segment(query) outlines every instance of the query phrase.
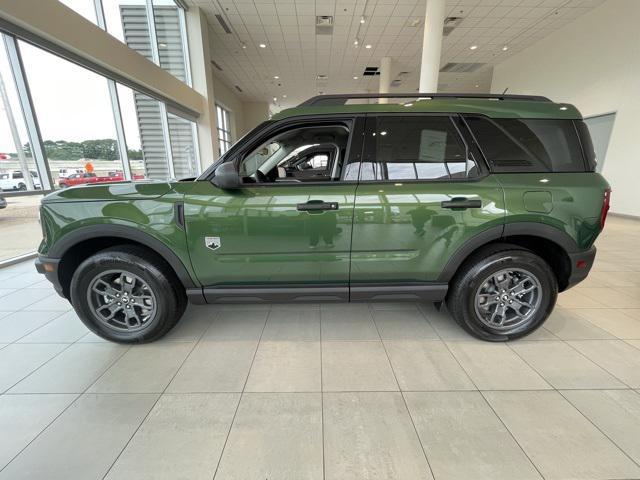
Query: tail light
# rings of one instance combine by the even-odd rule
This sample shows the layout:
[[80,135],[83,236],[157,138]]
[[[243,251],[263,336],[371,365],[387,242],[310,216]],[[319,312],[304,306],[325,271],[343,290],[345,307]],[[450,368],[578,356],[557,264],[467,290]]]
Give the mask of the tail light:
[[608,212],[610,207],[611,189],[607,188],[604,193],[602,209],[601,208],[600,221],[601,228],[604,228],[605,223],[607,215]]

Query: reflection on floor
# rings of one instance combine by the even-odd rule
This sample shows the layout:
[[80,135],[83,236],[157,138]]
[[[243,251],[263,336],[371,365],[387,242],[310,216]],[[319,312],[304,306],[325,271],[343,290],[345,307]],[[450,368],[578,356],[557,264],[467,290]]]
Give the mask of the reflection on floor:
[[507,344],[488,344],[470,338],[445,315],[421,304],[295,305],[191,307],[182,322],[167,338],[155,344],[129,347],[106,343],[87,331],[70,308],[27,263],[0,271],[0,479],[157,479],[161,478],[218,479],[391,479],[640,478],[640,253],[640,222],[611,218],[599,243],[598,261],[588,281],[560,296],[557,309],[542,329],[526,339]]

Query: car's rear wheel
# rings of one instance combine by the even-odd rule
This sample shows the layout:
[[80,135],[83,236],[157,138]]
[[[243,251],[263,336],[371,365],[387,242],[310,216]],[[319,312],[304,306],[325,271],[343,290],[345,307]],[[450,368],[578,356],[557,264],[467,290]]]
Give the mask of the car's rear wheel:
[[465,262],[453,280],[447,299],[447,307],[454,318],[465,330],[480,339],[492,341],[503,341],[522,337],[532,332],[542,325],[553,309],[557,296],[557,280],[550,266],[541,258],[532,252],[513,245],[491,245]]
[[25,191],[27,189],[26,184],[22,183],[19,183],[18,186],[18,190],[23,191]]
[[178,322],[186,307],[186,298],[184,290],[171,270],[161,257],[139,246],[124,245],[101,251],[85,260],[75,271],[70,286],[71,301],[82,322],[96,334],[108,340],[123,343],[141,343],[153,341],[162,337]]

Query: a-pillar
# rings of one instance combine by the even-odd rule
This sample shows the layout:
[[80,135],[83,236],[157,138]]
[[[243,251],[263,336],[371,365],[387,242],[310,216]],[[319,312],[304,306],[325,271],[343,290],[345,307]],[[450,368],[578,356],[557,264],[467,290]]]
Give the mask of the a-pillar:
[[438,77],[440,66],[441,51],[445,10],[445,0],[426,0],[426,10],[424,22],[424,29],[419,87],[419,91],[425,93],[437,93]]

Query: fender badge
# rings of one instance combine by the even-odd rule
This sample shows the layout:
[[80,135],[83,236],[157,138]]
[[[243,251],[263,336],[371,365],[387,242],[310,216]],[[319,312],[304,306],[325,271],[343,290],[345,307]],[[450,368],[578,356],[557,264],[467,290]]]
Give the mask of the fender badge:
[[216,250],[221,247],[221,242],[220,237],[207,237],[209,236],[205,237],[205,246],[210,249],[212,250]]

